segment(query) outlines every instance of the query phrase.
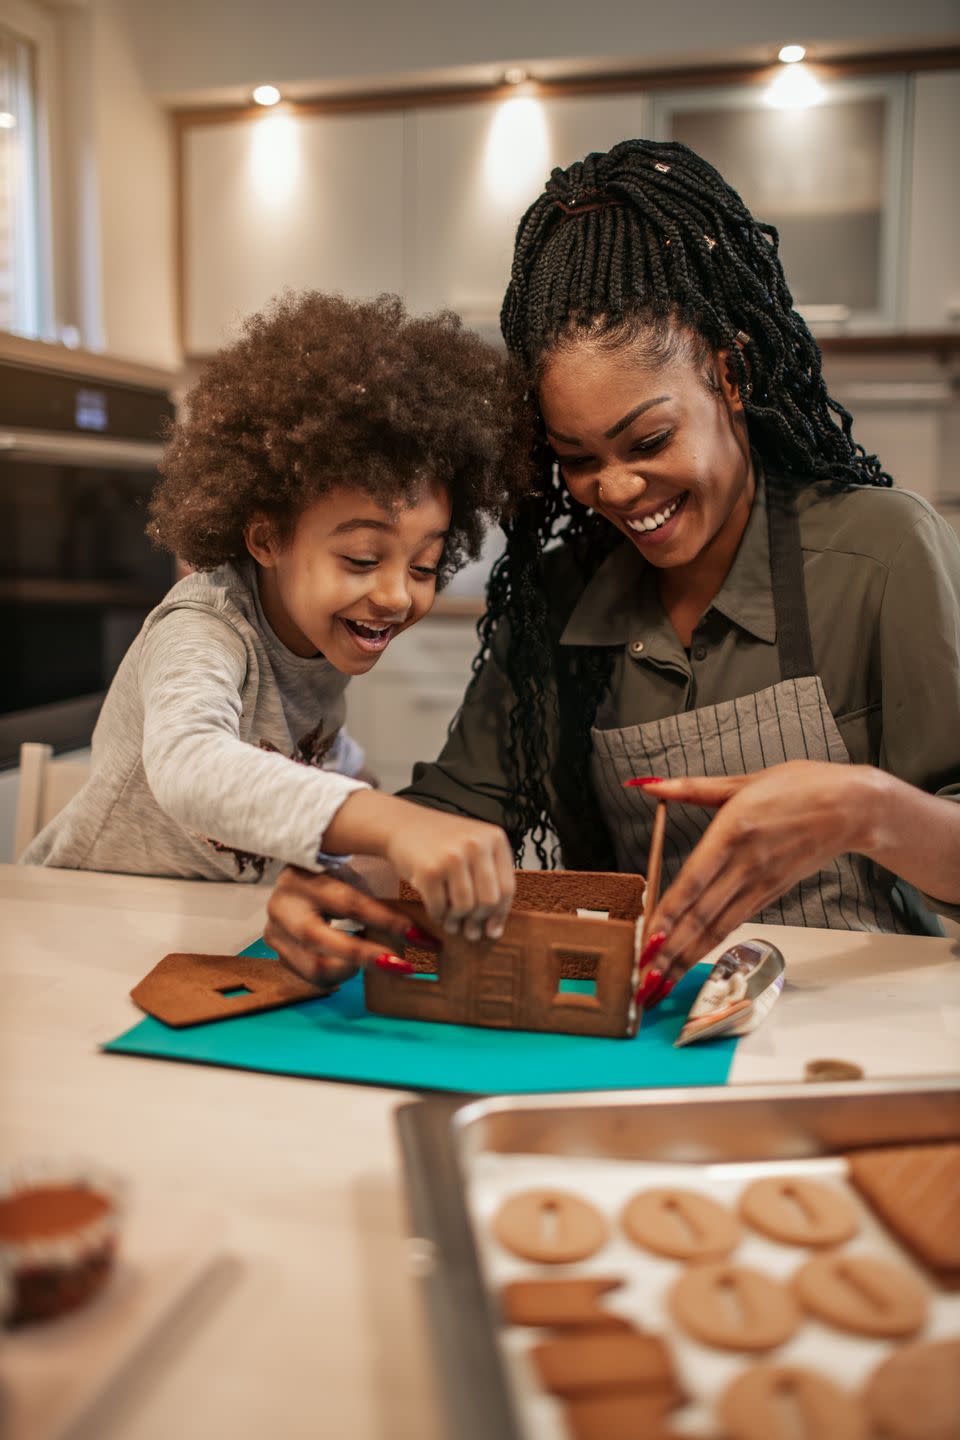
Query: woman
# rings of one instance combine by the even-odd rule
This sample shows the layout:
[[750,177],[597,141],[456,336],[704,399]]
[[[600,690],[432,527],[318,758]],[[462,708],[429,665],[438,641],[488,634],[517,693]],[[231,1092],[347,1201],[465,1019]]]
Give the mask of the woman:
[[[960,548],[951,530],[920,498],[893,489],[878,460],[852,441],[850,416],[825,391],[817,345],[790,302],[773,228],[756,221],[717,172],[681,145],[631,140],[554,175],[521,222],[501,323],[508,348],[526,364],[536,402],[538,490],[520,500],[506,526],[508,548],[492,574],[475,676],[440,759],[416,769],[407,799],[504,825],[517,849],[528,835],[545,864],[555,835],[567,867],[643,870],[655,800],[670,799],[664,891],[654,917],[645,997],[649,1004],[738,924],[748,919],[869,930],[939,932],[929,908],[960,915]],[[394,934],[401,928],[385,907],[324,876],[312,881],[287,871],[271,900],[269,938],[294,967],[330,978],[366,958],[365,942],[337,943],[319,913],[339,910]]]

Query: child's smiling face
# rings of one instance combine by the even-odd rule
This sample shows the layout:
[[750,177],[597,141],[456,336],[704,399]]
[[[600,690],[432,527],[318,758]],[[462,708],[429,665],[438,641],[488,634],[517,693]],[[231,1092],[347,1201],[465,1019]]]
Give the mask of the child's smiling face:
[[389,510],[360,489],[342,488],[316,501],[300,514],[291,537],[278,541],[269,519],[255,519],[246,529],[247,546],[258,565],[261,605],[274,633],[293,653],[307,657],[319,653],[344,674],[362,674],[371,668],[396,634],[414,624],[430,610],[435,597],[436,577],[451,516],[450,497],[441,485],[425,485],[413,505]]

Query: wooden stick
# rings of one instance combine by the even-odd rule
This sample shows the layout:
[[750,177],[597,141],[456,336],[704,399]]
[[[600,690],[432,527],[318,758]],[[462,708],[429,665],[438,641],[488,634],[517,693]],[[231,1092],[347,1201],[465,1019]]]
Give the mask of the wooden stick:
[[662,859],[667,813],[667,802],[661,799],[657,804],[653,827],[648,860],[644,898],[644,919],[642,931],[641,949],[645,948],[649,938],[651,919],[659,900]]

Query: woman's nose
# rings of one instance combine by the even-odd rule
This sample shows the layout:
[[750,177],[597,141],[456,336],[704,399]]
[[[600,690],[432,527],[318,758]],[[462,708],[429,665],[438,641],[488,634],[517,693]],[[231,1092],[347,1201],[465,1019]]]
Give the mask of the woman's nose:
[[599,503],[620,508],[634,503],[642,497],[647,487],[645,479],[626,466],[611,466],[604,469],[599,476],[597,487],[597,499]]

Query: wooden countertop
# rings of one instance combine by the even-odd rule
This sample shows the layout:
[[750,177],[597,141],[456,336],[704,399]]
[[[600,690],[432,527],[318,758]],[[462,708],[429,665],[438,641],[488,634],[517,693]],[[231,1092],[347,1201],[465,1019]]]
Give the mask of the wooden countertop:
[[[346,1437],[352,1440],[438,1440],[443,1433],[431,1367],[431,1350],[406,1248],[402,1179],[393,1119],[404,1092],[101,1054],[98,1047],[137,1020],[128,991],[168,950],[235,951],[260,934],[267,892],[263,888],[0,866],[4,942],[0,950],[0,1055],[0,1148],[5,1158],[84,1155],[128,1177],[135,1193],[219,1215],[236,1270],[229,1286],[191,1306],[97,1414],[96,1440],[185,1440]],[[960,944],[943,940],[750,926],[737,934],[767,934],[787,955],[789,984],[763,1028],[739,1045],[731,1079],[740,1082],[800,1079],[810,1058],[841,1058],[860,1062],[870,1076],[956,1074],[960,1049]]]

